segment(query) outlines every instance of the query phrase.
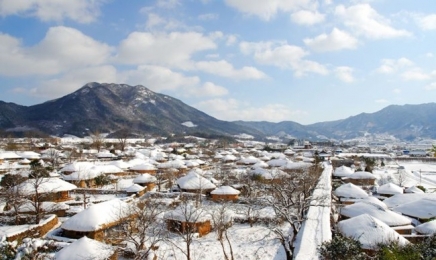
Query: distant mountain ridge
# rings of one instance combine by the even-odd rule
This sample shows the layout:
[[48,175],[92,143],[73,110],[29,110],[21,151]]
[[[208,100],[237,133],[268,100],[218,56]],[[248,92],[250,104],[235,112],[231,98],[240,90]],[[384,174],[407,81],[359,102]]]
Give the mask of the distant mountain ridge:
[[322,139],[347,139],[361,136],[365,133],[380,134],[389,134],[401,139],[412,139],[420,137],[436,138],[436,103],[432,103],[416,105],[392,105],[374,113],[364,113],[341,120],[304,125],[290,121],[274,123],[264,121],[256,122],[238,121],[230,122],[216,119],[172,97],[154,92],[143,86],[132,86],[124,84],[112,84],[91,82],[76,91],[63,97],[32,106],[24,106],[0,101],[0,129],[10,131],[28,129],[37,129],[46,133],[59,136],[66,134],[85,136],[97,130],[103,132],[115,132],[126,127],[133,132],[142,132],[161,135],[202,133],[216,135],[234,135],[245,133],[258,138],[269,136],[278,136],[286,138],[302,138],[311,140]]

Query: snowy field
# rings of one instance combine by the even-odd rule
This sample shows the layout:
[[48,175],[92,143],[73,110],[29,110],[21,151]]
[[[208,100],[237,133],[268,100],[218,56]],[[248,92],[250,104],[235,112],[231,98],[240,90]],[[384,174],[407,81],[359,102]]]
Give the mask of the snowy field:
[[419,185],[423,185],[426,189],[435,190],[436,188],[436,163],[431,163],[427,162],[425,163],[417,161],[412,161],[408,162],[394,162],[389,164],[382,168],[378,169],[373,172],[376,175],[381,179],[386,178],[392,178],[397,184],[402,181],[402,186],[409,187]]
[[[247,224],[235,224],[227,230],[230,239],[235,259],[248,260],[266,259],[271,260],[282,260],[286,259],[285,251],[279,242],[268,228],[258,225],[251,227]],[[192,252],[192,259],[197,259],[220,260],[224,259],[224,255],[222,251],[222,247],[217,239],[216,233],[212,232],[205,236],[197,239],[191,244]],[[182,252],[170,244],[165,244],[161,243],[158,250],[155,252],[158,258],[171,260],[182,259],[186,259]],[[185,248],[184,242],[175,235],[174,240],[180,247]],[[230,251],[226,244],[226,251],[228,256]]]

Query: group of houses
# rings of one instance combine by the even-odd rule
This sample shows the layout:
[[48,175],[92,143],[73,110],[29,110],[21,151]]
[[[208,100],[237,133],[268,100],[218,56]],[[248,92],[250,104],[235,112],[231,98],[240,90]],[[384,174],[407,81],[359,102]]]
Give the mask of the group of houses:
[[405,177],[399,175],[401,169],[393,170],[395,176],[387,181],[381,177],[385,172],[380,175],[376,170],[370,172],[343,165],[335,168],[332,175],[334,186],[333,197],[336,201],[337,211],[335,218],[337,222],[337,232],[348,237],[359,240],[363,249],[369,252],[376,250],[378,245],[392,241],[397,241],[399,246],[423,240],[427,237],[436,233],[436,193],[425,193],[423,186],[399,186],[398,180]]
[[[2,201],[0,215],[53,214],[63,219],[58,231],[49,236],[53,239],[76,241],[58,253],[58,259],[62,259],[73,249],[78,252],[85,252],[87,243],[104,243],[99,245],[105,253],[108,245],[120,243],[112,239],[126,221],[134,221],[135,217],[129,208],[133,202],[151,194],[155,196],[164,196],[186,194],[186,198],[205,199],[211,203],[238,202],[244,189],[243,181],[254,176],[265,181],[273,181],[290,172],[299,169],[304,169],[312,165],[314,160],[312,152],[295,152],[290,149],[282,152],[270,152],[253,148],[207,149],[200,149],[192,145],[178,149],[155,145],[147,147],[128,146],[125,152],[118,151],[116,156],[108,151],[101,151],[88,157],[82,153],[80,160],[70,160],[65,156],[66,152],[55,147],[49,147],[49,152],[45,150],[29,151],[0,151],[0,170],[2,175],[20,176],[24,180],[12,188],[30,202],[25,212],[24,204],[20,206],[19,212],[15,211],[8,200]],[[177,204],[172,208],[168,208],[163,217],[169,231],[178,232],[192,231],[198,233],[200,237],[206,235],[213,229],[212,218],[209,213],[198,209],[197,203]],[[48,176],[41,178],[32,178],[32,161],[48,170]],[[93,196],[105,199],[92,200]],[[186,211],[190,211],[189,218],[186,218]],[[39,206],[35,210],[36,199]],[[114,252],[112,247],[108,252]],[[1,188],[5,193],[6,187]],[[83,247],[83,251],[77,249]]]

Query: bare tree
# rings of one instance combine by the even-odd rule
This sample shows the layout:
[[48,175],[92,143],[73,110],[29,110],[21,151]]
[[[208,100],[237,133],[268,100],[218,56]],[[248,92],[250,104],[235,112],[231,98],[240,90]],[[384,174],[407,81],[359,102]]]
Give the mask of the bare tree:
[[[271,196],[267,197],[266,204],[273,208],[276,215],[277,221],[272,223],[270,227],[272,232],[274,232],[283,246],[285,250],[288,260],[292,259],[293,255],[294,243],[297,234],[305,218],[306,213],[311,203],[311,194],[316,185],[322,170],[315,167],[305,169],[302,173],[297,171],[289,174],[288,176],[283,176],[279,182],[273,182],[269,185],[267,187]],[[281,223],[285,222],[290,225],[290,230],[283,230]]]
[[130,203],[127,213],[122,213],[122,216],[134,216],[130,221],[125,221],[122,227],[122,232],[117,233],[117,239],[120,239],[129,244],[133,245],[134,252],[131,252],[129,248],[122,250],[128,251],[125,253],[132,253],[135,260],[148,259],[150,253],[158,247],[158,243],[164,240],[168,234],[164,224],[158,216],[165,210],[165,206],[152,199],[148,198],[143,200],[137,201]]
[[52,165],[53,169],[58,169],[60,157],[61,152],[53,148],[49,148],[46,154],[48,158]]
[[175,242],[171,239],[168,240],[171,244],[180,250],[187,258],[187,260],[192,260],[192,245],[199,231],[198,228],[197,223],[199,223],[207,220],[206,212],[203,211],[203,209],[194,207],[189,201],[183,200],[179,207],[172,211],[165,214],[165,218],[170,229],[172,231],[179,237],[181,238],[185,245],[184,249],[180,244]]
[[121,151],[124,151],[127,144],[128,138],[129,137],[131,133],[130,129],[126,128],[123,128],[117,132],[117,136],[119,147]]
[[26,201],[25,197],[20,189],[13,188],[24,182],[25,178],[20,175],[15,175],[7,174],[3,176],[0,185],[4,188],[1,194],[1,198],[6,204],[6,210],[12,211],[15,219],[15,224],[18,225],[20,224],[20,208]]
[[95,148],[99,153],[100,151],[104,145],[105,144],[105,140],[104,136],[100,133],[101,132],[97,130],[92,133],[91,134],[90,136],[92,140],[91,146]]
[[408,179],[406,171],[403,169],[398,169],[397,175],[396,176],[397,182],[400,187],[403,187],[407,181]]
[[[222,203],[212,214],[212,218],[218,241],[219,241],[224,255],[225,260],[234,260],[233,248],[227,232],[228,228],[232,225],[232,220],[231,216],[228,211],[228,206],[226,203]],[[225,243],[229,248],[229,253],[226,252],[226,248]],[[225,242],[224,240],[225,237]]]
[[49,190],[44,190],[43,186],[48,180],[49,175],[47,170],[36,160],[31,162],[31,171],[29,175],[29,179],[17,186],[17,189],[22,189],[26,193],[31,196],[30,203],[33,209],[35,216],[35,224],[38,224],[40,220],[44,217],[45,213],[43,206],[43,202],[47,200],[47,197],[50,192]]

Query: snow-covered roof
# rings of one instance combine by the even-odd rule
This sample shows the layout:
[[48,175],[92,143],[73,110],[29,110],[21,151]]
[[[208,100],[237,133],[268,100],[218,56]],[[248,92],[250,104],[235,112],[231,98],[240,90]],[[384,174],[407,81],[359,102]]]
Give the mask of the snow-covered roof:
[[126,191],[127,192],[131,193],[134,192],[139,192],[145,189],[146,188],[137,184],[133,184],[133,185],[127,188]]
[[150,171],[157,170],[157,169],[154,165],[150,163],[144,162],[145,163],[138,164],[131,167],[130,166],[130,170],[137,171],[146,171],[146,170]]
[[118,179],[116,186],[117,190],[124,190],[128,188],[129,187],[134,184],[133,181],[133,179]]
[[383,202],[390,208],[396,207],[405,204],[419,200],[424,198],[428,198],[436,200],[436,193],[411,193],[409,194],[397,194],[391,197],[384,200]]
[[67,175],[61,174],[63,175],[61,175],[64,180],[74,181],[87,180],[93,179],[98,176],[103,175],[104,173],[94,168],[90,168],[86,170],[72,172],[71,174]]
[[22,158],[33,160],[31,159],[40,159],[40,154],[32,151],[25,151],[21,152],[16,152],[16,154]]
[[340,211],[341,215],[345,216],[349,218],[355,217],[363,214],[367,214],[376,218],[384,222],[389,226],[400,226],[412,224],[410,219],[390,210],[385,207],[365,201],[361,201],[344,207]]
[[293,162],[289,160],[286,164],[280,167],[280,169],[286,170],[290,170],[305,169],[313,165],[309,162]]
[[185,162],[181,160],[176,159],[176,160],[169,161],[162,163],[158,165],[157,164],[157,168],[173,168],[177,169],[186,168]]
[[337,188],[334,192],[335,195],[339,197],[350,198],[364,198],[368,197],[368,194],[361,188],[351,183],[347,183],[349,184],[344,184]]
[[333,174],[333,176],[340,177],[345,177],[349,176],[349,175],[354,173],[354,170],[351,168],[344,165],[341,166],[337,168],[336,168]]
[[363,214],[356,217],[341,221],[338,224],[338,230],[345,236],[358,240],[361,244],[363,249],[374,249],[378,244],[383,243],[387,243],[390,241],[396,241],[401,246],[405,245],[409,243],[405,238],[400,235],[393,229],[383,222],[367,214]]
[[194,172],[189,172],[186,176],[179,178],[176,182],[180,187],[181,189],[194,190],[198,190],[203,189],[201,190],[213,189],[217,187],[212,183],[212,182],[205,178]]
[[61,169],[60,172],[72,172],[81,171],[85,171],[92,167],[93,165],[92,163],[88,162],[74,162],[69,164],[68,164]]
[[54,258],[57,260],[81,260],[85,259],[102,260],[108,259],[115,253],[115,249],[111,246],[84,236],[56,253]]
[[353,179],[376,179],[376,176],[373,176],[375,175],[369,172],[363,171],[357,171],[347,176],[346,178]]
[[415,186],[412,186],[410,187],[406,189],[405,188],[405,193],[424,193],[424,191]]
[[427,222],[423,224],[416,226],[415,229],[418,232],[422,234],[429,235],[435,234],[436,232],[436,220],[432,220],[432,221]]
[[401,213],[405,215],[422,219],[428,219],[436,217],[436,200],[424,198],[419,200],[407,203],[394,208],[393,210]]
[[121,169],[128,169],[130,166],[131,165],[121,160],[116,160],[118,161],[112,161],[107,164],[110,165],[114,165]]
[[53,193],[63,191],[68,191],[73,190],[77,188],[77,186],[62,180],[58,178],[41,178],[39,179],[28,179],[22,183],[14,187],[14,189],[18,189],[21,193],[27,196],[35,194],[37,190],[39,193]]
[[240,193],[241,192],[229,186],[222,186],[212,191],[211,194],[220,195],[239,195]]
[[387,195],[402,194],[404,189],[395,184],[391,183],[388,183],[383,185],[379,187],[378,186],[377,192],[380,194],[389,194]]
[[107,174],[108,173],[122,173],[123,171],[122,169],[114,165],[107,164],[105,165],[95,165],[90,168],[92,170],[98,172]]
[[235,161],[237,160],[236,156],[232,155],[233,154],[229,154],[227,155],[220,159],[225,162],[230,161]]
[[273,159],[268,161],[267,164],[271,167],[281,167],[286,165],[289,161],[289,160],[285,158],[282,158],[278,159]]
[[147,183],[152,183],[156,182],[157,178],[149,174],[140,174],[133,179],[133,183],[137,184],[140,183],[142,184]]
[[266,162],[262,161],[260,161],[256,163],[253,165],[253,168],[268,168],[269,166]]
[[199,222],[203,222],[211,219],[211,217],[207,212],[200,208],[200,209],[197,208],[190,204],[182,204],[173,210],[165,213],[164,215],[164,219],[181,221],[182,222],[195,223]]
[[11,151],[2,151],[4,152],[0,152],[0,157],[4,159],[20,159],[23,158],[16,153]]
[[[41,209],[46,212],[51,212],[59,210],[67,210],[71,207],[70,206],[64,203],[55,203],[57,202],[44,201],[39,204],[40,209]],[[32,203],[30,200],[19,207],[18,211],[21,212],[34,212],[36,211],[35,207],[35,203]]]
[[240,158],[239,162],[247,165],[250,164],[254,164],[260,161],[261,161],[261,160],[253,156],[250,156],[246,157],[241,157],[241,160]]
[[124,218],[129,216],[129,205],[125,202],[118,199],[113,199],[108,201],[107,201],[96,204],[82,211],[68,219],[62,224],[61,228],[67,230],[77,231],[84,232],[89,232],[99,230],[103,228],[107,225],[111,223],[117,222]]

